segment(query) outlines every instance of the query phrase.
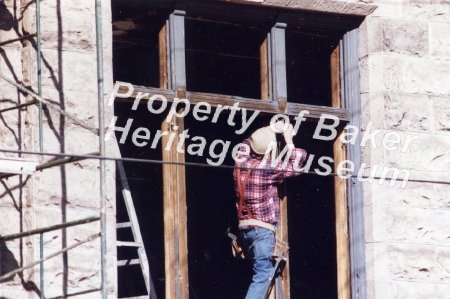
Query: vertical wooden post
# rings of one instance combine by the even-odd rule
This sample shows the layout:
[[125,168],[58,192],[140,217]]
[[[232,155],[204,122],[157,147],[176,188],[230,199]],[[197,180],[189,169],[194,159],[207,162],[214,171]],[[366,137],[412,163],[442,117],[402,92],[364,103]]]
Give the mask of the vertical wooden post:
[[269,100],[270,98],[270,67],[269,44],[269,39],[267,36],[262,43],[260,47],[260,71],[261,93],[261,99],[264,100]]
[[[163,165],[164,230],[165,248],[165,267],[166,289],[166,298],[183,299],[188,299],[188,274],[187,261],[186,200],[185,177],[185,165],[173,164],[168,163]],[[177,135],[170,144],[170,137],[171,133],[178,134],[184,130],[184,126],[183,119],[174,117],[171,122],[164,121],[162,125],[162,131],[168,131],[168,135],[163,136],[162,141],[163,160],[169,162],[183,163],[185,161],[184,154],[177,151],[179,140]],[[167,147],[168,143],[171,147]]]
[[332,107],[337,108],[341,108],[341,98],[340,93],[341,95],[340,80],[340,49],[338,45],[333,51],[331,54],[330,59],[331,81],[331,93]]
[[[270,52],[272,92],[272,100],[278,101],[280,109],[279,113],[284,113],[286,108],[287,91],[286,68],[285,30],[287,25],[283,23],[276,23],[270,33]],[[290,295],[289,256],[286,262],[286,266],[281,277],[276,278],[275,286],[272,290],[271,298],[284,299],[289,299]],[[280,203],[280,214],[279,233],[283,240],[288,243],[288,228],[287,205],[287,199],[285,196]]]
[[[334,178],[335,198],[336,251],[337,261],[337,281],[338,299],[350,299],[350,266],[349,247],[348,224],[347,191],[347,180],[337,176]],[[342,108],[341,99],[340,76],[340,49],[338,45],[331,54],[330,60],[331,80],[331,88],[332,106],[338,108]],[[346,153],[344,144],[337,138],[334,142],[333,146],[334,156],[334,172],[337,173],[337,165],[342,161],[346,160]]]
[[[184,165],[174,164],[163,164],[164,217],[165,259],[166,298],[173,299],[188,299],[189,295],[187,252],[187,221],[185,171]],[[184,19],[185,12],[181,11],[175,11],[170,15],[167,29],[163,29],[160,33],[160,45],[169,42],[170,55],[164,55],[163,49],[159,49],[163,55],[161,60],[166,59],[167,63],[170,67],[166,68],[161,67],[161,71],[164,75],[164,69],[168,70],[167,77],[161,76],[168,79],[164,82],[162,79],[161,84],[177,91],[177,97],[184,98],[186,87],[185,60]],[[185,161],[184,153],[178,153],[177,148],[180,140],[178,136],[184,129],[184,123],[182,118],[173,117],[171,120],[162,122],[162,131],[166,131],[170,133],[162,138],[163,154],[163,161],[182,163]],[[164,38],[163,34],[164,30],[168,30],[169,38]],[[171,133],[176,134],[172,141],[169,141]],[[172,142],[172,145],[166,149],[168,142]]]
[[159,49],[160,71],[160,88],[163,89],[168,89],[169,82],[168,75],[168,49],[167,44],[168,36],[167,32],[168,22],[167,20],[159,32]]
[[[350,299],[350,266],[349,247],[348,224],[347,193],[347,180],[337,176],[334,178],[335,198],[335,204],[336,246],[337,268],[337,281],[338,299]],[[337,172],[337,165],[346,159],[345,148],[343,143],[337,137],[333,145],[335,163],[334,164],[334,172]]]

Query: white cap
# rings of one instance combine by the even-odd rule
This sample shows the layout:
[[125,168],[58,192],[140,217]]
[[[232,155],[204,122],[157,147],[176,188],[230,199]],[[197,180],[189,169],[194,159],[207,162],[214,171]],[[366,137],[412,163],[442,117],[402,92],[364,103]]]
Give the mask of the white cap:
[[256,154],[263,155],[265,154],[271,142],[276,142],[276,136],[275,134],[269,126],[258,129],[250,136],[250,145],[252,149]]

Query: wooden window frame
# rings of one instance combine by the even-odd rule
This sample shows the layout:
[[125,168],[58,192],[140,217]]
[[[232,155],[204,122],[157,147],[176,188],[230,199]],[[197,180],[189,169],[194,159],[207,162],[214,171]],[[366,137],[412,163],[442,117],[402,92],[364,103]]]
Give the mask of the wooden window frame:
[[[241,108],[276,114],[281,113],[294,117],[302,110],[307,110],[311,113],[306,116],[309,121],[316,122],[324,114],[334,115],[339,118],[342,124],[350,123],[359,126],[359,113],[351,113],[359,110],[359,86],[358,69],[357,48],[357,30],[353,29],[344,34],[340,44],[331,55],[331,64],[332,106],[328,107],[291,103],[287,99],[286,72],[285,64],[273,63],[273,61],[286,61],[285,52],[285,35],[286,23],[276,23],[260,47],[261,69],[261,99],[253,99],[226,95],[186,91],[186,81],[184,27],[185,11],[175,10],[169,17],[159,34],[160,58],[160,88],[135,86],[131,98],[135,98],[138,92],[164,95],[169,101],[177,97],[189,98],[190,103],[207,102],[213,107],[220,105],[232,105],[238,101]],[[365,290],[364,247],[361,184],[355,180],[344,180],[335,176],[335,195],[338,295],[338,299],[364,298]],[[184,165],[164,164],[163,170],[164,192],[164,218],[166,298],[189,298],[187,251],[187,223],[185,169]],[[335,165],[346,159],[352,159],[358,167],[361,160],[359,147],[346,148],[337,138],[333,145]],[[289,262],[284,276],[278,279],[271,298],[290,298]],[[287,200],[283,200],[281,206],[281,215],[280,230],[284,240],[288,240]],[[163,161],[184,162],[184,155],[171,151],[163,151]],[[163,129],[168,131],[173,124],[163,123]],[[183,120],[176,120],[176,125],[183,128]],[[163,149],[168,140],[163,139]]]

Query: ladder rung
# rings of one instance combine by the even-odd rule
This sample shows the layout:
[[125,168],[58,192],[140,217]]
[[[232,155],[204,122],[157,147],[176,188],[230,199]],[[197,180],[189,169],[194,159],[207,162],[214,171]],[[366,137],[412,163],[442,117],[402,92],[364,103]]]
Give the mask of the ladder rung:
[[117,241],[116,243],[118,247],[142,247],[142,243],[133,242]]
[[116,228],[118,229],[122,228],[126,228],[131,227],[131,222],[125,222],[121,223],[117,223]]
[[140,260],[138,259],[132,259],[128,260],[119,260],[117,264],[119,267],[124,266],[132,265],[136,265],[140,264]]

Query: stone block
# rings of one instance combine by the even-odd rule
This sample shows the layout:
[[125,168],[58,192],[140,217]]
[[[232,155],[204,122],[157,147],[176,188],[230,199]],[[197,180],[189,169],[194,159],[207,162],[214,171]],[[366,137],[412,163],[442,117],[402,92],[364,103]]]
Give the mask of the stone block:
[[384,128],[397,130],[420,131],[430,131],[433,120],[433,114],[430,103],[429,97],[424,95],[408,95],[391,93],[384,96],[384,107],[385,123]]
[[412,19],[420,19],[432,21],[437,22],[444,22],[449,23],[450,10],[450,6],[448,0],[437,0],[439,1],[431,0],[410,0],[406,1],[402,8],[402,17]]
[[360,59],[359,63],[360,73],[360,89],[362,93],[366,93],[381,92],[385,91],[384,80],[384,60],[383,56],[379,55],[368,55]]
[[[61,182],[61,170],[58,168],[48,169],[36,174],[33,181],[36,185],[34,192],[35,198],[35,204],[40,207],[46,207],[65,206],[72,209],[94,209],[99,208],[99,186],[98,173],[97,169],[93,170],[81,168],[87,162],[81,161],[74,164],[67,164],[65,169],[65,182]],[[46,186],[41,188],[40,186]]]
[[384,48],[382,36],[383,36],[383,23],[384,19],[379,17],[369,16],[364,21],[359,28],[359,57],[363,57],[370,54],[376,54],[382,52]]
[[378,279],[374,280],[368,280],[367,283],[367,298],[370,299],[378,299],[395,298],[397,298],[392,295],[392,291],[391,288],[392,282],[388,280],[384,279]]
[[369,213],[365,216],[373,218],[373,241],[381,242],[386,241],[403,242],[419,244],[442,245],[447,247],[450,243],[450,235],[446,228],[450,223],[450,210],[441,210],[417,208],[389,205],[376,205],[372,207],[372,217]]
[[450,23],[429,23],[430,33],[430,54],[435,57],[450,60]]
[[447,247],[415,245],[407,244],[393,244],[389,246],[388,252],[390,264],[389,267],[390,278],[399,281],[416,281],[436,283],[450,283],[450,272],[446,261],[449,257],[450,251]]
[[[46,252],[51,252],[51,249],[55,249],[60,248],[64,238],[66,241],[67,245],[73,244],[86,239],[93,234],[100,233],[100,225],[98,221],[70,227],[64,230],[60,229],[48,232],[44,234],[44,245]],[[63,223],[63,215],[66,214],[66,222],[74,221],[90,217],[99,215],[99,212],[91,210],[78,208],[78,209],[51,207],[36,207],[36,227],[47,227],[49,226]],[[83,244],[76,248],[89,251],[94,253],[100,250],[99,238]],[[39,244],[39,239],[37,235],[34,241],[35,245]]]
[[[96,54],[76,51],[59,51],[51,49],[43,49],[42,54],[43,61],[42,82],[44,88],[53,88],[59,91],[63,92],[76,91],[74,92],[96,93],[97,89],[96,60]],[[32,64],[30,74],[37,74],[36,64]]]
[[427,95],[444,96],[450,94],[450,74],[448,70],[450,67],[450,63],[444,62],[438,62],[431,60],[413,57],[407,57],[395,55],[388,55],[382,60],[384,85],[385,90],[390,91],[406,93],[429,94]]
[[63,283],[64,272],[67,272],[67,292],[72,293],[95,289],[100,285],[100,251],[94,252],[88,252],[81,250],[78,248],[74,248],[67,252],[67,262],[65,265],[61,256],[46,261],[45,267],[45,281],[46,287],[45,292],[47,297],[53,297],[60,296],[64,281]]
[[403,5],[409,0],[398,0],[394,1],[380,0],[375,0],[371,2],[378,7],[374,10],[374,12],[368,17],[377,16],[398,18],[402,15]]
[[450,97],[432,98],[432,105],[433,115],[435,116],[434,125],[434,131],[448,134],[450,131]]
[[398,132],[404,142],[408,135],[418,137],[418,139],[411,142],[407,151],[403,153],[400,150],[390,151],[385,150],[385,162],[387,166],[411,169],[438,172],[447,172],[450,168],[450,153],[447,151],[450,146],[450,136],[442,135],[421,134],[417,133],[410,134],[406,132]]
[[15,207],[2,207],[0,216],[1,214],[0,229],[1,235],[7,235],[11,234],[18,233],[21,231],[21,216],[19,210]]
[[[20,48],[12,47],[2,47],[0,53],[0,70],[3,75],[12,81],[17,82],[22,82],[24,78],[22,74],[22,52]],[[11,88],[12,86],[11,84],[0,78],[0,87],[3,91],[3,88]]]
[[390,263],[389,257],[388,244],[382,243],[367,243],[365,251],[366,253],[366,264],[367,280],[372,280],[383,279],[389,278],[389,261]]
[[[94,15],[90,14],[75,13],[62,10],[60,14],[56,10],[42,9],[41,12],[41,44],[43,49],[64,50],[72,51],[91,52],[95,52],[95,19]],[[32,17],[31,28],[35,28],[36,24],[36,19]],[[31,8],[31,13],[34,17],[35,12],[35,8]]]
[[365,199],[367,200],[367,204],[378,204],[410,207],[425,208],[448,209],[448,203],[439,196],[434,189],[432,184],[412,182],[409,182],[406,188],[402,188],[399,186],[394,186],[380,185],[376,181],[373,183],[365,183]]
[[450,208],[450,186],[448,185],[440,184],[436,184],[434,185],[433,185],[435,193],[434,195],[435,197],[436,206],[444,208]]
[[[60,11],[68,13],[70,12],[74,15],[86,15],[84,14],[95,15],[95,1],[74,0],[72,1],[57,1],[59,2],[51,1],[42,1],[41,5],[41,9],[44,10],[56,11]],[[102,5],[105,9],[111,6],[107,5]]]
[[432,283],[410,282],[397,282],[397,281],[390,286],[393,290],[394,297],[390,298],[407,299],[412,299],[435,298],[448,298],[448,289],[450,288],[450,284]]
[[421,56],[428,54],[428,25],[426,21],[412,20],[383,19],[383,34],[382,38],[385,51],[403,54]]
[[16,209],[21,206],[26,206],[27,202],[29,198],[26,188],[27,188],[27,182],[26,178],[21,177],[17,175],[9,178],[0,182],[0,208],[9,207],[7,208],[12,208]]

